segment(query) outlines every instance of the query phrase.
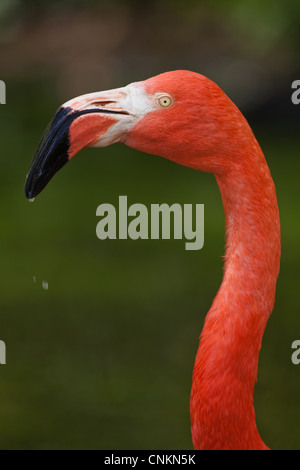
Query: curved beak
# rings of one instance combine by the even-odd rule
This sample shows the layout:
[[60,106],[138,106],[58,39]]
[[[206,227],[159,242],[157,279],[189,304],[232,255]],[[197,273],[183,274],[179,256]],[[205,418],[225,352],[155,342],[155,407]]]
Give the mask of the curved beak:
[[59,169],[63,167],[71,158],[83,148],[89,146],[95,146],[104,147],[120,140],[122,136],[135,121],[135,117],[126,109],[128,102],[128,92],[126,87],[105,92],[93,93],[78,97],[66,103],[60,107],[47,127],[37,149],[27,176],[25,186],[25,194],[28,199],[32,199],[39,194]]

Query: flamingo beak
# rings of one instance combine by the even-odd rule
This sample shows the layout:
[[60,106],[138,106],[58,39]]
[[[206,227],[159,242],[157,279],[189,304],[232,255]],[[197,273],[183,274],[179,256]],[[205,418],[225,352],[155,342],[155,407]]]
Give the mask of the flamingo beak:
[[58,171],[77,153],[83,148],[89,146],[96,146],[103,147],[120,140],[122,136],[134,118],[126,109],[127,96],[126,87],[105,92],[91,93],[74,99],[66,103],[59,108],[46,129],[37,149],[25,182],[25,194],[28,199],[32,199],[38,195]]

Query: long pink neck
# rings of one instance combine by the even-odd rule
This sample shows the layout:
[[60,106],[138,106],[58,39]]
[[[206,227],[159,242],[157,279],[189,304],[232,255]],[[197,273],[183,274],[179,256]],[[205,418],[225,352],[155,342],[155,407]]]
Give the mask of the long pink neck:
[[227,241],[223,282],[205,320],[194,368],[191,402],[192,436],[195,449],[267,449],[256,428],[253,400],[254,385],[257,377],[258,359],[263,334],[274,303],[276,282],[279,270],[280,254],[280,223],[275,188],[266,162],[256,140],[248,160],[237,164],[230,170],[216,176],[221,193],[225,212]]

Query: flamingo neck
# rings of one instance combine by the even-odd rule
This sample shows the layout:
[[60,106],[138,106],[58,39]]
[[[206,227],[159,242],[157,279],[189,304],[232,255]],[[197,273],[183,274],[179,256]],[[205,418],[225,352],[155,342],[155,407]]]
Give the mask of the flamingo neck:
[[257,143],[254,154],[248,157],[247,163],[236,163],[230,171],[215,176],[222,196],[225,214],[227,241],[223,281],[205,321],[195,362],[191,398],[191,414],[193,443],[196,449],[267,449],[256,428],[253,400],[254,385],[257,377],[258,359],[263,334],[274,304],[276,282],[279,270],[280,254],[280,228],[279,215],[274,184],[262,152]]

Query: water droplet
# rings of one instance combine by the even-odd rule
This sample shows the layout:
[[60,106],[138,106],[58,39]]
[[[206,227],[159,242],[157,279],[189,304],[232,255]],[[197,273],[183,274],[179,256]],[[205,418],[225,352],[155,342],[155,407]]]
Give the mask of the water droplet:
[[36,283],[36,276],[33,276],[33,282]]
[[48,290],[48,282],[44,280],[43,282],[42,280],[42,286],[44,290]]

